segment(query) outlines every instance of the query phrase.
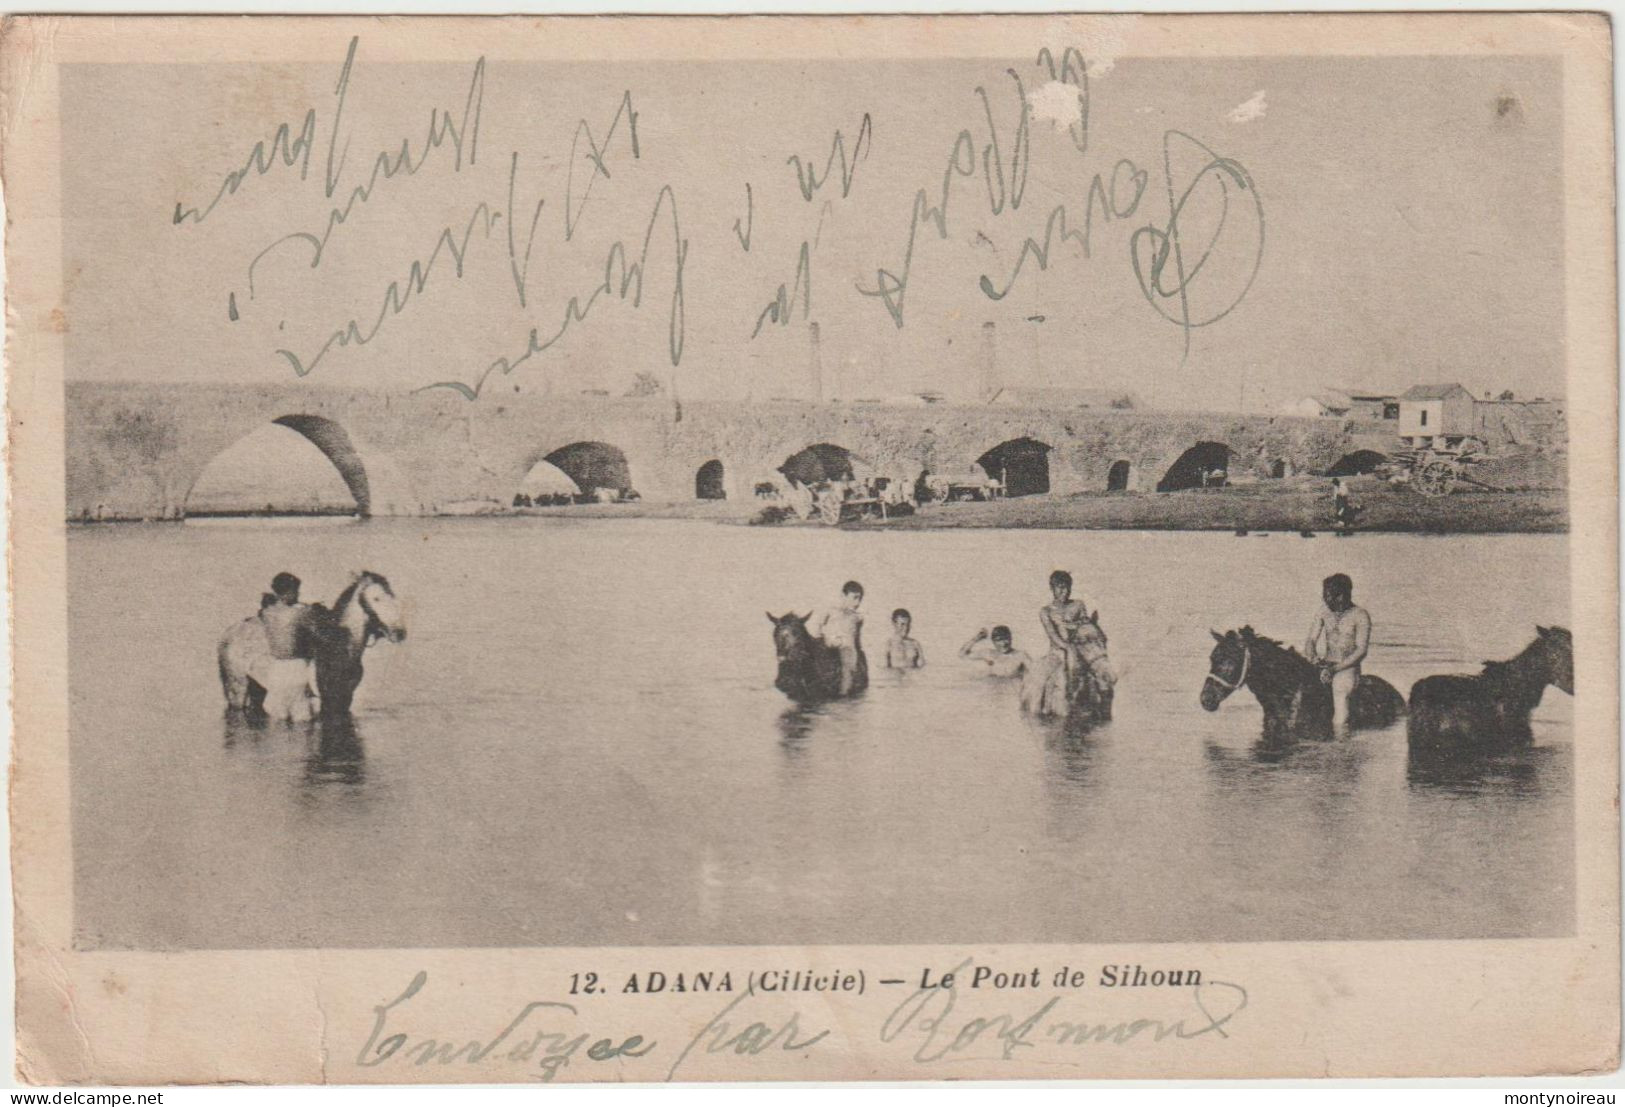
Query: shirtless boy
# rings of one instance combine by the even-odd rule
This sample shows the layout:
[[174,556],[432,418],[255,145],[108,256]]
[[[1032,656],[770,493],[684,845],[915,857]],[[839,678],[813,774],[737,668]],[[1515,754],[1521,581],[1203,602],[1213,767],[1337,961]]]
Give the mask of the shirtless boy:
[[837,605],[824,613],[813,629],[813,633],[827,644],[839,649],[841,666],[840,694],[844,696],[852,693],[861,682],[866,682],[866,665],[861,646],[862,617],[858,610],[864,597],[863,587],[857,581],[848,581],[843,585],[841,597]]
[[982,629],[959,650],[961,658],[986,663],[990,676],[1006,678],[1023,676],[1032,661],[1025,652],[1014,649],[1011,631],[1008,626],[1000,625]]
[[919,643],[910,637],[911,615],[906,609],[898,608],[892,614],[893,637],[887,643],[885,651],[885,667],[892,669],[911,669],[924,667],[923,652]]
[[1326,578],[1323,583],[1323,607],[1316,615],[1309,632],[1304,652],[1307,659],[1321,667],[1321,680],[1330,685],[1333,702],[1333,724],[1336,729],[1346,728],[1349,715],[1349,700],[1359,682],[1362,663],[1370,649],[1371,621],[1368,612],[1352,603],[1352,580],[1345,574],[1338,573]]

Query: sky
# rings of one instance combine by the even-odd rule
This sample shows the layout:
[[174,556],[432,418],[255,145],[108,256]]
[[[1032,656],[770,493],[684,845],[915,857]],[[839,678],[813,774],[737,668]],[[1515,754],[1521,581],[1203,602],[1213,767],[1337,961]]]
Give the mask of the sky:
[[[627,391],[641,374],[686,398],[888,398],[928,389],[973,402],[998,385],[1112,388],[1159,407],[1262,411],[1331,387],[1401,390],[1418,382],[1459,381],[1476,393],[1563,394],[1561,67],[1541,58],[1132,59],[1090,66],[1084,129],[1076,74],[1025,58],[787,62],[378,64],[358,41],[339,100],[349,41],[336,38],[329,60],[273,69],[166,65],[69,67],[63,81],[64,311],[70,379],[193,381],[441,391],[478,403],[516,392]],[[373,178],[379,154],[396,161],[405,141],[408,166]]]

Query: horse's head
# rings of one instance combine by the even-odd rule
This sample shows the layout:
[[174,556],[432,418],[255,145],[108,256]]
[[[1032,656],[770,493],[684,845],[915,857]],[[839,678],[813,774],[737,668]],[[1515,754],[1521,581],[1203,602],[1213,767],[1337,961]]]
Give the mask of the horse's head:
[[806,622],[812,617],[810,612],[805,616],[798,616],[792,613],[777,617],[767,612],[767,617],[774,626],[773,635],[778,661],[783,662],[789,660],[804,652],[812,637],[806,628]]
[[1566,627],[1537,627],[1538,643],[1544,650],[1547,680],[1569,695],[1574,695],[1573,657],[1572,634]]
[[1230,694],[1246,684],[1250,669],[1253,632],[1251,627],[1244,627],[1240,631],[1230,630],[1221,635],[1216,631],[1209,631],[1216,643],[1210,654],[1209,672],[1204,680],[1200,695],[1201,706],[1208,711],[1215,711]]
[[368,617],[367,634],[381,636],[393,643],[398,643],[406,637],[406,628],[401,605],[386,578],[372,571],[363,571],[357,575],[353,597]]

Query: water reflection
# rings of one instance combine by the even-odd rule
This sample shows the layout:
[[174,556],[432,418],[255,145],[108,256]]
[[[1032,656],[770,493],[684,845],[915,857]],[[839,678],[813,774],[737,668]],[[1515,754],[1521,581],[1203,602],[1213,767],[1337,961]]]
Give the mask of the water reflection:
[[1445,794],[1468,795],[1495,793],[1523,796],[1538,796],[1542,790],[1542,774],[1556,755],[1550,748],[1531,748],[1490,753],[1431,752],[1414,749],[1408,751],[1407,780],[1412,792],[1434,791]]
[[225,717],[223,744],[225,749],[231,750],[240,745],[258,746],[263,740],[270,720],[262,713],[247,713],[240,711],[228,710]]
[[352,717],[320,719],[314,725],[308,755],[305,762],[304,783],[311,788],[335,784],[360,787],[366,780],[365,751],[363,741]]

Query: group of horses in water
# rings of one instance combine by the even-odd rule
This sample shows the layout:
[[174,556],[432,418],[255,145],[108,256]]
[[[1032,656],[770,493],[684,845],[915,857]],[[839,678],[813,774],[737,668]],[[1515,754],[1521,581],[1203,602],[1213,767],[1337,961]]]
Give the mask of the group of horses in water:
[[[1408,700],[1383,678],[1363,674],[1350,699],[1348,729],[1383,729],[1406,717],[1409,746],[1418,754],[1440,756],[1514,749],[1532,742],[1530,715],[1551,685],[1573,696],[1573,644],[1568,628],[1538,626],[1536,637],[1511,660],[1484,662],[1480,673],[1432,675],[1415,682]],[[1245,626],[1225,632],[1210,631],[1215,642],[1199,695],[1200,706],[1211,713],[1230,695],[1246,687],[1257,699],[1264,712],[1263,743],[1279,746],[1302,740],[1328,740],[1334,736],[1332,693],[1318,666],[1296,650]],[[771,616],[778,667],[776,687],[799,705],[838,699],[839,661],[836,652],[811,635],[802,616]]]
[[[1516,748],[1532,742],[1530,717],[1549,685],[1574,695],[1572,634],[1566,627],[1536,627],[1537,635],[1518,655],[1503,661],[1486,661],[1478,673],[1427,676],[1413,684],[1408,700],[1380,676],[1363,675],[1350,698],[1349,729],[1385,728],[1405,716],[1410,747],[1421,753],[1448,754]],[[1215,712],[1228,696],[1246,687],[1264,709],[1263,741],[1272,744],[1333,738],[1331,691],[1315,664],[1292,648],[1245,627],[1211,634],[1215,642],[1198,698],[1203,709]],[[322,718],[347,717],[364,671],[362,660],[366,649],[378,640],[400,641],[406,633],[400,604],[385,576],[365,570],[356,575],[331,606],[312,604],[307,635]],[[771,618],[778,665],[776,687],[799,704],[822,702],[839,697],[840,665],[837,651],[810,635],[804,617],[789,614]],[[263,713],[266,691],[263,666],[270,662],[263,626],[252,616],[228,628],[218,648],[219,673],[228,709],[248,714]],[[850,694],[862,693],[866,680],[855,683]]]

